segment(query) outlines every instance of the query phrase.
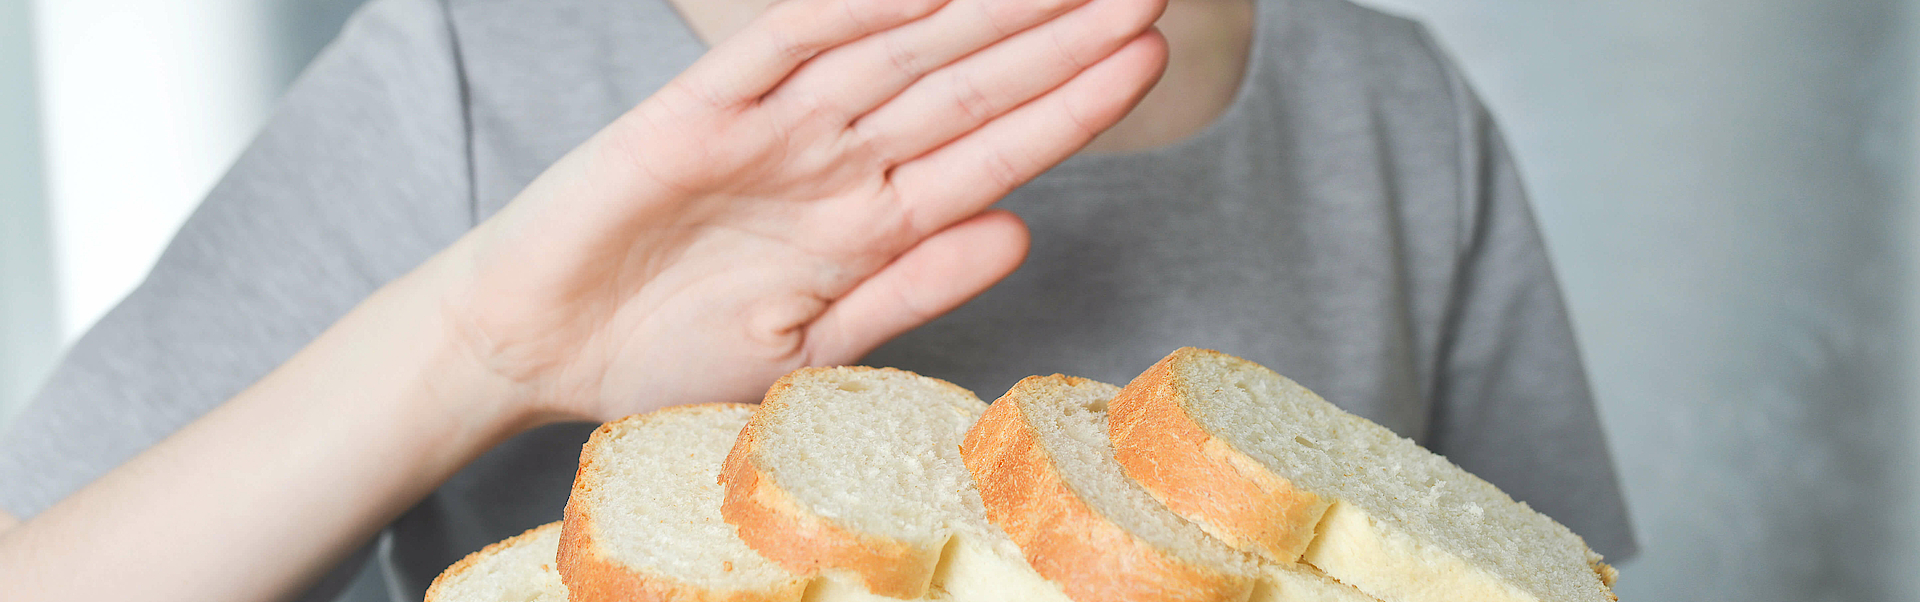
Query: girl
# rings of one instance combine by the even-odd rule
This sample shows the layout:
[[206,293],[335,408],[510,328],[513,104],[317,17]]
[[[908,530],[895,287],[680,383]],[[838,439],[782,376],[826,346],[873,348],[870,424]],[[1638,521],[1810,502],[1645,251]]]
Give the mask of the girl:
[[190,221],[142,287],[76,345],[38,400],[0,441],[0,509],[26,521],[0,535],[0,599],[254,600],[286,597],[360,566],[353,553],[385,528],[374,564],[396,600],[417,599],[431,577],[467,551],[558,516],[587,422],[683,403],[754,400],[776,377],[798,366],[857,362],[916,370],[995,396],[1022,375],[1063,372],[1119,383],[1181,344],[1218,348],[1273,366],[1349,409],[1417,439],[1580,532],[1608,555],[1633,549],[1622,504],[1554,281],[1513,169],[1491,120],[1417,26],[1333,0],[467,0],[376,0],[300,80],[266,129]]

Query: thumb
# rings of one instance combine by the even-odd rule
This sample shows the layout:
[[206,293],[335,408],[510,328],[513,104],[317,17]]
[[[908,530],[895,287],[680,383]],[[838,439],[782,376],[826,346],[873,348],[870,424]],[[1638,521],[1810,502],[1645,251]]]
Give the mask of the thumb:
[[883,343],[952,310],[981,293],[1010,274],[1024,261],[1031,240],[1024,222],[1008,211],[987,211],[953,225],[918,243],[840,298],[807,328],[807,360],[814,365],[834,365],[852,362]]

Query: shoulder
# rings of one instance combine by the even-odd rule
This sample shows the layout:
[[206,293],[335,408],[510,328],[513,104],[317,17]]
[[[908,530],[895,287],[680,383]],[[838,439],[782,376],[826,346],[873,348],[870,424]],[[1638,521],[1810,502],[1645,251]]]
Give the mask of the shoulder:
[[1428,110],[1460,111],[1472,105],[1460,74],[1424,25],[1412,19],[1363,6],[1347,0],[1262,0],[1264,25],[1271,33],[1263,51],[1276,53],[1276,63],[1297,77],[1338,80],[1363,87],[1378,99],[1412,101]]
[[590,51],[636,50],[667,43],[698,42],[687,34],[683,21],[668,0],[402,0],[440,3],[463,38],[491,45],[534,45],[545,51],[583,54],[582,58],[610,60],[614,57],[598,57]]
[[447,3],[448,21],[458,42],[465,96],[470,112],[477,214],[482,218],[498,210],[552,162],[661,87],[698,58],[705,50],[666,0],[433,0]]
[[433,54],[445,54],[450,44],[446,17],[447,0],[371,0],[358,8],[343,26],[340,34],[329,47],[335,52],[351,52],[362,47],[389,45],[413,46],[415,50],[431,50]]
[[1257,0],[1262,2],[1266,72],[1261,74],[1276,97],[1275,106],[1298,122],[1309,122],[1300,129],[1320,147],[1348,148],[1347,165],[1377,165],[1366,174],[1388,174],[1394,192],[1387,201],[1408,225],[1404,234],[1432,251],[1457,250],[1468,240],[1463,229],[1472,223],[1482,164],[1498,143],[1489,117],[1463,76],[1426,27],[1416,21],[1343,0]]

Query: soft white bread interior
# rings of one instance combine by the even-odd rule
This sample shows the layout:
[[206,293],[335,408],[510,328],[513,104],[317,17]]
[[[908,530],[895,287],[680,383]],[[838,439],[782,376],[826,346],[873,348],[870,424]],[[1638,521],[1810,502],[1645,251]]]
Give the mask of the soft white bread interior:
[[488,546],[453,564],[435,579],[425,594],[425,602],[567,602],[568,594],[555,567],[556,550],[560,539],[561,523],[553,522],[530,530],[522,534]]
[[1024,379],[992,406],[968,436],[962,452],[985,497],[990,517],[1009,532],[1042,574],[1063,584],[1076,601],[1134,601],[1375,602],[1366,596],[1307,567],[1265,562],[1227,547],[1159,503],[1121,471],[1108,440],[1106,406],[1120,388],[1086,379],[1057,375]]
[[1111,403],[1111,438],[1120,466],[1164,504],[1236,547],[1281,561],[1297,558],[1377,598],[1394,602],[1487,601],[1611,601],[1610,571],[1576,534],[1444,459],[1374,423],[1340,410],[1301,386],[1253,362],[1212,351],[1184,347],[1168,356],[1128,385]]
[[1302,563],[1288,565],[1263,560],[1260,579],[1251,598],[1252,602],[1380,602],[1379,600],[1360,591],[1356,588],[1337,581],[1312,566]]
[[722,512],[751,546],[796,574],[823,574],[822,588],[870,592],[898,599],[1065,601],[1064,593],[1029,568],[1006,536],[987,522],[978,494],[959,457],[959,442],[986,406],[970,392],[949,383],[899,370],[864,368],[813,368],[792,372],[774,385],[728,455],[721,479],[727,492]]
[[742,404],[712,404],[675,407],[611,422],[596,430],[584,447],[560,538],[557,567],[575,602],[606,601],[670,601],[785,602],[801,600],[809,581],[760,556],[745,544],[719,513],[723,493],[716,480],[723,459],[755,407]]
[[981,491],[990,519],[1009,533],[1031,564],[1045,576],[1061,583],[1076,602],[1222,602],[1247,600],[1255,584],[1256,567],[1251,559],[1209,538],[1205,533],[1163,509],[1122,475],[1105,441],[1104,405],[1119,388],[1089,380],[1056,375],[1023,379],[993,404],[970,432],[961,448],[966,464]]

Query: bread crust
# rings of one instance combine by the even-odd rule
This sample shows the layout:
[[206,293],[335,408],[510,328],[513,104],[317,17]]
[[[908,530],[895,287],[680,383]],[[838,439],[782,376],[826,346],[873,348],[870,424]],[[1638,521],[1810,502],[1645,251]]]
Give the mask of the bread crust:
[[1614,602],[1618,601],[1617,595],[1612,590],[1619,575],[1617,569],[1602,561],[1598,554],[1590,553],[1589,563],[1599,577],[1609,599]]
[[674,407],[605,424],[595,431],[583,451],[571,494],[565,509],[556,566],[569,592],[569,602],[799,602],[810,580],[797,578],[766,591],[713,591],[663,575],[638,571],[606,555],[603,547],[596,543],[598,522],[593,511],[594,484],[598,480],[589,476],[597,472],[595,448],[602,439],[633,421],[649,421],[679,412],[701,412],[752,406],[746,404],[716,403]]
[[[1362,509],[1308,492],[1201,426],[1192,413],[1201,396],[1220,390],[1204,390],[1189,379],[1202,365],[1214,362],[1257,366],[1252,362],[1216,351],[1187,347],[1170,353],[1124,388],[1109,405],[1109,435],[1123,470],[1171,509],[1231,545],[1277,561],[1301,560],[1380,599],[1406,598],[1411,591],[1382,590],[1389,581],[1368,571],[1391,571],[1395,565],[1408,574],[1433,569],[1432,575],[1454,576],[1484,572],[1470,557],[1428,549],[1424,540],[1389,537],[1372,532],[1374,521]],[[1444,592],[1415,586],[1422,596],[1437,595],[1436,600],[1466,595],[1495,600],[1495,591],[1510,593],[1500,599],[1533,599],[1536,593],[1522,591],[1512,583],[1489,574],[1471,584],[1487,591],[1462,593],[1458,584]],[[1600,591],[1611,601],[1614,571],[1586,549]],[[1374,556],[1337,569],[1329,565],[1339,558],[1320,552],[1330,545],[1349,551],[1362,550]],[[1359,514],[1358,523],[1347,513],[1347,524],[1365,524],[1368,534],[1338,533],[1342,507]],[[1458,569],[1434,568],[1443,564],[1458,565]]]
[[753,459],[760,450],[765,421],[784,411],[784,396],[793,389],[795,381],[824,369],[803,369],[784,376],[770,388],[762,405],[746,425],[724,462],[719,479],[726,493],[720,511],[725,520],[736,527],[741,538],[762,555],[794,573],[812,576],[822,571],[841,570],[853,573],[871,593],[902,599],[917,599],[927,595],[941,552],[939,548],[921,550],[903,541],[852,531],[806,509]]
[[1098,514],[1068,487],[1018,404],[1021,397],[1038,387],[1089,382],[1075,377],[1055,376],[1026,378],[993,405],[967,434],[961,454],[982,495],[989,519],[1004,530],[1022,550],[1028,562],[1044,577],[1062,585],[1068,596],[1079,602],[1133,601],[1144,602],[1210,602],[1245,599],[1253,585],[1252,577],[1219,572],[1166,555]]
[[441,598],[454,577],[469,570],[487,558],[507,549],[520,545],[524,542],[544,536],[548,532],[561,529],[562,523],[557,521],[535,527],[513,537],[489,545],[476,552],[471,553],[447,568],[433,580],[424,597],[424,602],[442,602]]
[[1189,395],[1174,366],[1202,350],[1189,347],[1171,353],[1128,384],[1109,404],[1109,435],[1122,470],[1175,512],[1236,549],[1254,552],[1273,562],[1296,563],[1315,536],[1315,529],[1332,501],[1299,488],[1200,427],[1185,407]]

